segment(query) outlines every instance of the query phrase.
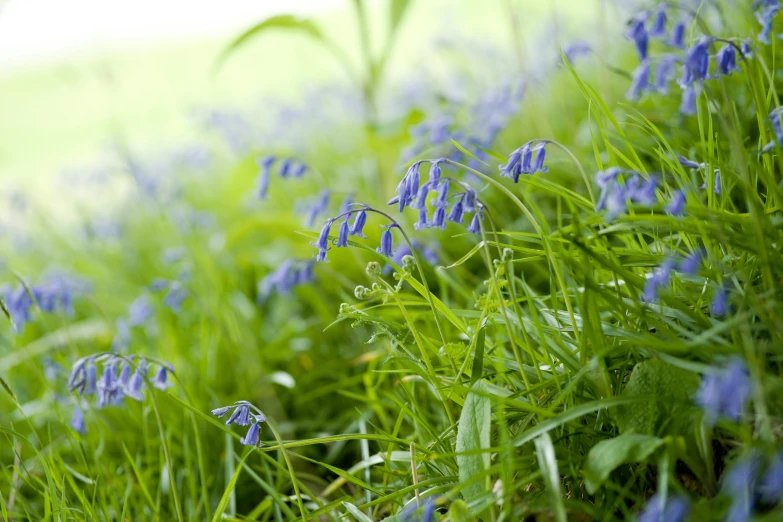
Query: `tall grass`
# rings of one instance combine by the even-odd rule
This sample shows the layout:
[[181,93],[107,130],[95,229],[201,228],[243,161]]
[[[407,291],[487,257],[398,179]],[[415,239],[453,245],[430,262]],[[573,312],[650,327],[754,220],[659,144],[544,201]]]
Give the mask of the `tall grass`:
[[[489,144],[471,142],[487,113],[453,110],[449,139],[411,149],[410,125],[442,116],[443,108],[379,111],[388,49],[355,65],[357,83],[339,116],[289,113],[288,128],[305,129],[306,139],[233,142],[233,153],[204,136],[214,159],[206,164],[180,161],[159,171],[128,150],[118,154],[126,192],[78,227],[54,221],[44,205],[15,209],[3,253],[5,278],[33,300],[31,321],[22,328],[10,289],[4,295],[0,405],[0,516],[5,520],[552,520],[626,520],[681,501],[692,520],[776,520],[781,517],[779,477],[781,318],[781,194],[779,148],[758,152],[776,137],[768,114],[779,106],[776,44],[752,44],[753,56],[738,59],[741,70],[703,83],[694,115],[680,114],[680,88],[627,102],[628,74],[639,63],[619,21],[602,27],[612,47],[595,45],[596,55],[549,66],[546,74],[529,75],[520,103],[501,104],[502,128]],[[451,222],[446,230],[415,231],[416,211],[385,206],[412,160],[443,158],[443,173],[474,187],[485,210],[479,235]],[[386,213],[401,226],[393,231],[397,249],[410,237],[414,254],[391,262],[376,251],[387,218],[371,213],[364,232],[314,266],[314,278],[289,288],[257,286],[286,259],[311,260],[322,220],[335,215],[345,196]],[[91,395],[68,391],[69,368],[79,358],[112,352],[137,369],[143,356],[153,364],[171,363],[173,388],[155,390],[153,372],[146,374],[146,400],[99,408]],[[692,11],[670,6],[670,24],[684,11],[688,18],[688,45],[705,33],[739,41],[760,31],[750,2],[703,2]],[[623,209],[600,210],[601,187],[592,174],[612,167],[625,169],[615,189],[630,189],[631,180],[660,180],[648,205],[622,199]],[[547,172],[521,176],[516,184],[498,173],[510,152],[532,139],[548,139]],[[48,313],[37,292],[53,267],[89,281],[74,287],[74,310]],[[242,400],[258,406],[265,415],[258,447],[240,443],[248,429],[226,424],[209,411]],[[266,200],[257,199],[257,158],[269,154],[309,165],[303,178],[272,176]],[[257,26],[228,48],[273,29],[294,30],[323,43],[325,36],[310,22],[282,16]],[[331,202],[311,228],[303,227],[294,199],[318,196],[322,189],[332,190]],[[123,342],[121,320],[132,321],[129,305],[143,295],[152,313],[129,328],[130,341]],[[741,396],[747,383],[749,396],[735,416],[704,401]],[[391,42],[408,2],[392,2]],[[188,291],[180,310],[166,296],[173,283]],[[742,369],[735,383],[720,384],[724,369],[735,362]],[[667,207],[679,189],[687,200],[682,213]],[[357,1],[357,18],[367,39],[366,5]],[[654,41],[650,54],[680,52]],[[677,159],[680,154],[705,166],[687,169]],[[84,431],[71,421],[75,410],[84,411]],[[702,256],[694,269],[680,263],[694,254]],[[497,91],[513,101],[512,88],[501,83]],[[162,293],[150,288],[156,279],[168,280]],[[224,136],[237,131],[220,119]],[[659,520],[683,520],[667,510]],[[399,160],[406,147],[415,157]]]

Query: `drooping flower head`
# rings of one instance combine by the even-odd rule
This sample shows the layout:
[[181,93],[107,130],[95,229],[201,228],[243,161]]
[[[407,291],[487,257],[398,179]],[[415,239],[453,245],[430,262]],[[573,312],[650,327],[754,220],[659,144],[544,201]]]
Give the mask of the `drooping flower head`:
[[387,225],[381,237],[381,245],[375,250],[380,254],[386,257],[391,257],[393,253],[393,236],[391,230],[396,225]]
[[725,367],[713,370],[704,375],[701,387],[696,398],[697,404],[704,410],[705,420],[709,425],[714,425],[717,420],[722,417],[737,421],[741,418],[751,394],[751,385],[747,368],[743,360],[735,357],[729,360]]
[[625,32],[625,37],[633,41],[640,58],[642,60],[646,59],[648,55],[649,35],[645,26],[645,24],[649,16],[649,12],[643,12],[629,21],[629,29]]
[[259,199],[265,199],[268,190],[270,178],[270,170],[272,165],[277,159],[273,156],[265,156],[256,159],[256,163],[260,169],[259,171],[257,183],[257,189],[256,194]]
[[250,426],[246,435],[239,440],[241,444],[249,446],[260,446],[260,424],[268,420],[261,410],[248,401],[238,401],[231,406],[225,406],[214,409],[210,412],[216,417],[221,418],[233,409],[233,411],[226,422],[226,425],[236,424],[240,426]]
[[649,499],[644,509],[638,516],[638,522],[682,522],[688,514],[689,506],[687,499],[679,495],[671,495],[664,499],[662,495],[656,494]]
[[770,35],[773,30],[773,23],[775,18],[781,7],[779,0],[762,0],[761,2],[757,2],[757,8],[755,12],[755,16],[762,27],[757,39],[766,45],[770,45]]

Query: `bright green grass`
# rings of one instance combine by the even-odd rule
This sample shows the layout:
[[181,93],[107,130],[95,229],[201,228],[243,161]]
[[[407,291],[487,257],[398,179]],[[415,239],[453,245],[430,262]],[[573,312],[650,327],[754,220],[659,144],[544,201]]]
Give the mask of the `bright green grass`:
[[[174,204],[144,197],[134,189],[110,206],[126,226],[121,241],[88,240],[62,231],[43,206],[24,214],[30,241],[27,249],[4,248],[5,282],[20,274],[34,282],[46,267],[62,267],[91,278],[93,294],[77,301],[75,317],[40,314],[17,336],[5,325],[0,340],[0,464],[0,517],[5,520],[399,520],[403,506],[436,497],[441,520],[631,520],[654,491],[687,494],[692,504],[691,520],[721,520],[730,501],[718,493],[722,473],[752,447],[772,452],[780,436],[781,279],[780,176],[778,152],[759,158],[755,151],[772,138],[765,116],[777,103],[775,85],[770,85],[774,49],[764,49],[734,77],[711,82],[695,117],[680,117],[678,94],[651,96],[637,106],[623,100],[628,81],[590,61],[554,71],[544,84],[532,82],[520,112],[497,139],[476,183],[489,214],[481,239],[452,224],[445,232],[413,232],[413,214],[384,206],[404,169],[396,163],[409,138],[402,121],[372,129],[352,120],[310,133],[304,159],[321,173],[299,181],[273,179],[269,202],[252,199],[258,151],[233,161],[221,156],[211,173],[181,172],[175,179],[185,191]],[[75,396],[67,392],[64,374],[51,383],[42,372],[47,358],[67,367],[80,357],[110,350],[116,320],[155,277],[176,278],[180,267],[161,263],[164,248],[183,245],[192,276],[182,313],[172,314],[155,295],[156,315],[147,327],[134,329],[130,352],[173,363],[178,385],[121,408],[87,409],[88,435],[79,435],[68,427]],[[379,220],[370,218],[368,238],[329,252],[330,262],[316,267],[317,281],[257,307],[255,283],[290,255],[309,259],[316,231],[305,231],[292,209],[295,198],[314,194],[325,185],[389,212],[413,238],[440,241],[443,268],[397,266],[397,276],[378,274]],[[735,354],[746,360],[753,380],[752,401],[743,420],[709,427],[691,401],[701,374]],[[612,165],[662,175],[658,206],[636,207],[610,223],[593,209],[598,193],[591,174]],[[518,145],[540,136],[558,141],[549,147],[549,173],[522,178],[517,185],[498,176],[496,166]],[[640,302],[645,277],[670,254],[680,257],[701,246],[707,254],[697,276],[676,275],[655,304]],[[250,400],[268,415],[259,450],[238,444],[246,429],[225,426],[208,411],[236,400]],[[671,159],[680,152],[721,169],[723,194],[698,189],[703,180]],[[173,211],[188,205],[215,213],[216,229],[180,231],[172,220]],[[745,36],[755,27],[746,11],[725,6],[712,31]],[[688,191],[688,213],[682,218],[667,216],[662,207],[676,188]],[[724,283],[730,290],[732,313],[720,319],[708,311],[713,294]],[[606,56],[628,70],[636,64],[625,47]],[[348,135],[348,147],[334,148],[334,128]],[[636,441],[634,453],[615,446],[601,456],[599,448]],[[361,299],[354,296],[357,285],[373,289]],[[780,507],[765,514],[767,521],[780,518]],[[605,24],[606,31],[620,32],[620,24]]]

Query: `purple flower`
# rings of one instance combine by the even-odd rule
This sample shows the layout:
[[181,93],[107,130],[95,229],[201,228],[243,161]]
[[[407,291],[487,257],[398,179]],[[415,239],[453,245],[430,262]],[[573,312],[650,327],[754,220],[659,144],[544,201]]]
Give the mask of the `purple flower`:
[[776,108],[770,113],[769,118],[776,138],[779,145],[783,146],[783,123],[781,120],[781,109]]
[[382,234],[380,246],[375,250],[380,254],[387,257],[391,257],[393,253],[393,236],[391,230],[392,226],[387,226]]
[[147,371],[146,359],[141,359],[130,379],[128,384],[123,390],[126,396],[140,402],[144,400],[144,393],[143,389],[144,385],[144,377]]
[[247,404],[238,404],[226,422],[226,425],[231,425],[229,424],[235,423],[241,426],[248,426],[251,422],[250,418],[249,405]]
[[81,407],[77,404],[74,408],[72,417],[70,425],[76,432],[83,435],[87,433],[87,429],[83,413]]
[[727,292],[725,288],[721,286],[715,293],[712,301],[710,305],[710,311],[714,316],[718,317],[722,317],[726,315],[728,311]]
[[671,37],[667,43],[671,46],[676,48],[683,49],[685,48],[684,37],[685,39],[685,31],[686,27],[685,22],[681,20],[676,24],[672,30]]
[[363,210],[356,214],[354,222],[349,231],[350,235],[355,235],[359,237],[366,238],[366,237],[363,233],[363,229],[366,223],[367,215],[366,217],[366,212]]
[[446,160],[443,159],[438,159],[433,161],[429,172],[429,185],[433,187],[437,187],[440,181],[441,175],[441,170],[440,163]]
[[437,194],[436,198],[431,201],[432,205],[437,208],[444,208],[449,206],[448,199],[448,195],[450,188],[450,179],[443,179],[437,189]]
[[133,327],[141,325],[154,315],[154,309],[149,299],[146,295],[143,295],[134,300],[130,306],[128,312],[128,319],[127,321],[129,326]]
[[702,251],[697,250],[685,258],[681,261],[678,267],[679,271],[687,275],[696,275],[698,272],[701,265],[702,259]]
[[758,36],[758,40],[763,43],[769,45],[770,43],[770,35],[773,29],[772,26],[776,16],[781,7],[779,0],[764,0],[758,4],[760,8],[756,10],[755,15],[762,28]]
[[658,297],[658,290],[663,287],[668,286],[671,278],[671,273],[675,263],[673,259],[667,259],[660,265],[646,281],[642,297],[643,301],[650,303],[656,301]]
[[709,425],[713,425],[721,416],[736,421],[740,419],[751,393],[751,385],[746,364],[740,359],[735,357],[729,360],[725,368],[713,370],[704,375],[701,386],[696,398],[696,403],[704,410],[705,420]]
[[328,220],[322,228],[318,238],[316,242],[311,244],[317,248],[322,251],[328,250],[330,229],[334,220]]
[[678,158],[679,163],[683,166],[687,168],[693,169],[697,169],[704,168],[705,165],[690,160],[680,155]]
[[335,244],[336,247],[347,247],[348,245],[349,226],[347,216],[346,219],[341,223],[339,231],[338,238]]
[[695,115],[697,112],[697,101],[698,93],[696,88],[692,85],[685,88],[682,93],[681,103],[679,109],[682,114],[687,115]]
[[681,81],[683,87],[691,85],[696,81],[709,79],[710,57],[709,50],[714,40],[712,37],[705,37],[699,39],[687,53],[683,65],[683,77]]
[[105,364],[103,374],[97,385],[98,393],[98,397],[97,401],[98,407],[102,407],[111,403],[114,394],[117,389],[116,369],[114,364]]
[[762,501],[767,504],[777,504],[783,497],[783,453],[779,452],[772,457],[760,484],[759,488]]
[[250,427],[245,437],[240,438],[240,443],[244,445],[251,446],[257,446],[259,442],[260,428],[259,423],[254,422]]
[[647,17],[645,12],[645,14],[636,17],[630,21],[630,28],[625,34],[626,38],[631,39],[634,43],[641,60],[647,59],[648,51],[649,37],[645,25]]
[[437,207],[433,215],[433,218],[429,225],[432,228],[446,229],[445,217],[446,218],[445,208],[441,207]]
[[649,499],[644,509],[638,516],[638,522],[680,522],[684,520],[687,515],[689,510],[689,506],[686,498],[678,495],[668,496],[664,505],[664,497],[656,494]]
[[480,222],[482,217],[480,212],[476,212],[473,217],[470,224],[467,228],[467,231],[475,234],[480,235],[481,233],[481,227]]
[[655,77],[655,89],[661,94],[668,94],[668,85],[674,78],[676,72],[675,68],[678,58],[674,55],[665,55],[660,58],[656,68]]
[[750,452],[733,463],[722,478],[722,492],[731,498],[731,504],[725,519],[728,522],[745,522],[750,521],[755,506],[757,502],[757,487],[760,469],[762,463],[758,453]]
[[171,285],[168,293],[164,298],[164,304],[176,313],[180,312],[185,299],[188,297],[189,293],[180,283],[176,282]]
[[671,215],[676,216],[681,216],[684,214],[686,202],[686,196],[680,189],[674,192],[670,201],[666,208],[666,212]]
[[259,199],[265,199],[268,190],[270,175],[270,170],[271,166],[276,160],[276,158],[272,156],[264,156],[266,157],[257,158],[256,163],[260,169],[258,176],[257,187],[257,195]]
[[[548,167],[544,166],[546,155],[545,147],[547,143],[546,141],[534,140],[526,143],[511,153],[506,164],[499,167],[501,176],[512,178],[517,184],[520,174],[534,174],[537,172],[548,172]],[[533,159],[533,152],[538,152],[534,164]],[[534,146],[536,141],[540,142]]]
[[221,407],[211,410],[211,414],[216,417],[220,418],[224,417],[227,413],[233,409],[233,406],[223,406],[225,407]]
[[164,391],[169,387],[173,385],[172,383],[168,382],[168,374],[169,370],[166,365],[161,365],[153,381],[153,387],[159,390]]
[[667,33],[666,29],[667,17],[666,12],[667,4],[661,4],[655,14],[653,21],[652,27],[649,32],[649,37],[665,37]]
[[736,61],[736,48],[731,44],[727,44],[719,50],[716,55],[716,60],[720,73],[724,75],[731,75],[733,72],[741,70]]
[[453,207],[451,211],[447,217],[447,220],[455,223],[462,224],[464,223],[464,205],[463,203],[464,199],[464,195],[461,195]]
[[417,222],[413,224],[415,231],[420,231],[431,227],[431,224],[428,219],[428,215],[426,207],[419,209],[419,218]]

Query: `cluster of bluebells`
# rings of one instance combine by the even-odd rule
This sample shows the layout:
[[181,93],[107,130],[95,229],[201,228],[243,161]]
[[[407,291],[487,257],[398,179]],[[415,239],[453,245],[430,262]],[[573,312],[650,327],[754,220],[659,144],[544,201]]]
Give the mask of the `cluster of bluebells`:
[[275,270],[267,275],[257,283],[257,300],[259,304],[265,303],[272,294],[289,295],[295,287],[315,281],[314,268],[314,264],[312,260],[287,259]]
[[762,27],[757,39],[763,43],[768,45],[771,43],[770,36],[773,30],[772,26],[775,18],[781,8],[780,0],[755,0],[753,6],[754,4],[756,18]]
[[[466,183],[442,175],[441,163],[449,160],[443,158],[434,160],[421,160],[412,164],[397,187],[397,196],[389,201],[390,205],[397,204],[400,212],[409,207],[418,210],[419,218],[413,227],[418,231],[430,228],[446,229],[446,221],[464,225],[466,213],[474,213],[471,221],[467,228],[468,231],[477,234],[481,234],[481,226],[480,222],[483,218],[483,205],[478,199],[476,191]],[[421,184],[420,169],[423,163],[429,163],[430,167],[428,180]],[[432,191],[437,195],[430,202],[434,210],[430,219],[427,199]],[[458,188],[457,194],[449,194],[452,187]]]
[[735,461],[729,469],[723,474],[721,492],[730,499],[730,505],[725,519],[734,522],[747,522],[754,518],[754,514],[759,514],[779,504],[783,496],[783,454],[779,451],[767,458],[756,450],[752,450]]
[[89,284],[81,280],[62,274],[52,274],[42,279],[39,283],[32,285],[24,285],[20,283],[13,285],[7,284],[0,286],[0,297],[11,318],[16,332],[22,332],[26,324],[32,320],[35,306],[44,313],[63,313],[70,316],[74,313],[73,303],[74,297],[89,292]]
[[[658,184],[658,180],[655,176],[645,179],[638,173],[617,167],[613,167],[595,174],[595,180],[601,190],[598,202],[596,204],[596,211],[607,211],[606,217],[610,220],[626,212],[628,201],[643,205],[652,205],[657,202],[656,191]],[[620,178],[622,174],[625,178],[623,183]]]
[[328,212],[331,195],[331,191],[327,189],[323,189],[317,196],[308,199],[302,202],[297,202],[295,206],[297,212],[305,215],[305,225],[309,228],[313,226],[317,220],[319,216],[326,214]]
[[[706,171],[707,166],[705,162],[700,163],[690,160],[682,156],[678,156],[678,161],[682,166],[690,169]],[[714,175],[714,181],[713,192],[716,194],[722,194],[720,169],[713,169]],[[707,189],[707,182],[705,179],[705,183],[700,186],[701,189]]]
[[250,426],[246,435],[239,440],[243,445],[259,447],[263,445],[260,442],[260,424],[266,421],[267,419],[263,412],[248,401],[237,401],[234,405],[221,407],[211,410],[212,415],[221,418],[231,413],[226,421],[226,425],[236,424],[240,426]]
[[[499,167],[501,176],[511,178],[517,183],[521,174],[527,174],[531,175],[539,172],[546,173],[549,169],[544,165],[546,158],[546,150],[547,140],[532,140],[512,152],[506,164]],[[533,158],[535,152],[535,161]]]
[[[354,236],[366,238],[363,231],[367,220],[367,212],[372,209],[364,205],[353,204],[356,208],[344,211],[337,216],[326,221],[321,230],[318,239],[312,245],[319,249],[315,259],[320,262],[326,261],[326,257],[331,244],[337,247],[348,247],[348,236]],[[382,236],[381,245],[377,251],[387,256],[391,255],[393,240],[391,229],[399,225],[392,224],[387,226]],[[338,236],[336,240],[330,240],[330,232],[333,225],[337,220],[341,220]],[[353,215],[353,223],[350,223],[350,219]]]
[[[738,65],[738,53],[746,58],[751,55],[750,46],[746,41],[738,45],[733,42],[709,36],[702,36],[688,49],[685,43],[686,19],[682,18],[669,30],[667,20],[675,5],[663,3],[654,12],[643,11],[635,15],[630,21],[626,37],[633,41],[641,62],[632,74],[632,83],[626,97],[636,101],[645,93],[654,91],[664,94],[668,93],[669,85],[675,78],[677,65],[681,66],[681,74],[678,84],[682,90],[681,113],[688,115],[695,114],[697,97],[702,83],[706,80],[727,76],[741,69]],[[660,39],[672,52],[664,53],[654,57],[649,56],[650,39]],[[719,43],[723,45],[712,55],[712,49]],[[715,63],[714,71],[711,66],[713,59]],[[651,69],[655,65],[654,73]]]
[[277,164],[277,173],[280,178],[301,178],[309,168],[306,163],[290,158],[278,158],[274,156],[268,155],[256,159],[256,163],[260,169],[258,174],[256,194],[259,199],[266,199],[267,194],[270,182],[272,168]]
[[[145,397],[146,378],[152,367],[144,358],[139,358],[137,363],[133,364],[135,356],[123,357],[112,354],[102,354],[81,358],[73,364],[68,381],[68,387],[71,392],[77,391],[80,396],[96,395],[96,407],[117,406],[123,404],[125,397],[141,402]],[[169,380],[169,373],[173,373],[173,367],[167,363],[154,363],[158,367],[151,381],[153,387],[162,391],[173,385]],[[77,432],[86,433],[86,428],[81,404],[76,405],[71,425]]]

